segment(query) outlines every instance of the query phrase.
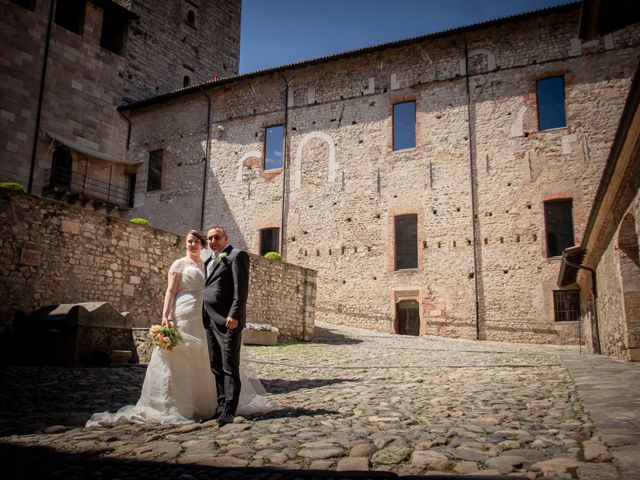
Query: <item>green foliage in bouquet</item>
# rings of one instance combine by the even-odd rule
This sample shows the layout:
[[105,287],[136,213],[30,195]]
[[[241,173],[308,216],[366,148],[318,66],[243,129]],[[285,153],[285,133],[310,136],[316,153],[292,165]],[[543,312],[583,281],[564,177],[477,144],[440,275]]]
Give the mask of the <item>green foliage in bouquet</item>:
[[158,325],[153,325],[149,330],[149,335],[155,348],[170,351],[182,341],[180,333],[178,329],[170,327]]

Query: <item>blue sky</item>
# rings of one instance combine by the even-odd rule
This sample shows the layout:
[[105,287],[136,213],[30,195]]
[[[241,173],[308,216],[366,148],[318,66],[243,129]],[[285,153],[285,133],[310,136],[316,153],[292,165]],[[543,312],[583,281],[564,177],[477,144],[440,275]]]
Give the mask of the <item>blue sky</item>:
[[242,0],[240,74],[361,48],[399,40],[557,5],[571,3],[571,0]]

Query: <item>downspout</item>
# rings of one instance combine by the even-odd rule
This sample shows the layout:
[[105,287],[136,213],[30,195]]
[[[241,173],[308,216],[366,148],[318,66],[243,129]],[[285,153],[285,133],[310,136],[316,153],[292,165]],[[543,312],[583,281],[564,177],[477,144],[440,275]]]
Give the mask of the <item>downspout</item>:
[[211,116],[211,99],[209,95],[201,88],[201,92],[207,99],[208,104],[207,107],[207,127],[205,151],[205,163],[203,179],[202,198],[202,202],[200,226],[200,230],[204,230],[204,219],[206,200],[206,194],[208,178],[210,147]]
[[53,18],[53,14],[54,0],[50,0],[49,5],[49,11],[47,28],[43,58],[42,69],[39,91],[36,118],[33,141],[32,153],[27,191],[31,194],[32,193],[34,173],[36,161],[37,148],[38,138],[44,93],[47,66],[50,40]]
[[285,77],[281,75],[282,78],[285,84],[284,107],[284,119],[283,158],[282,196],[280,240],[280,251],[283,261],[286,261],[285,243],[286,233],[286,224],[287,206],[286,191],[288,171],[288,137],[287,133],[288,129],[288,101],[289,83]]
[[127,129],[126,150],[128,151],[130,147],[131,129],[131,121],[128,117],[128,116],[124,114],[120,111],[118,109],[118,113],[126,120],[128,124]]
[[594,329],[593,336],[595,336],[596,342],[597,352],[595,352],[599,354],[602,352],[599,331],[598,311],[597,302],[598,293],[597,288],[596,273],[593,268],[568,262],[565,258],[565,262],[567,265],[577,269],[583,269],[589,271],[591,275],[592,288],[594,309]]
[[473,266],[475,306],[476,339],[480,340],[480,323],[479,300],[478,259],[478,222],[476,198],[477,194],[475,182],[476,164],[475,159],[475,155],[472,138],[473,131],[472,125],[470,87],[469,76],[469,63],[467,38],[463,35],[464,41],[465,69],[465,77],[467,98],[468,128],[469,158],[472,217]]

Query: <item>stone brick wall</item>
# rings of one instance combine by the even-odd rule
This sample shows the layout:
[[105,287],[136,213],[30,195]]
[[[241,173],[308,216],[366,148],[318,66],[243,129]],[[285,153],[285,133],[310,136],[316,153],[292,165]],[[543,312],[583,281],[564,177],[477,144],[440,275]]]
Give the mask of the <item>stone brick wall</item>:
[[[34,12],[6,0],[0,0],[0,42],[3,46],[0,56],[6,81],[0,82],[0,181],[17,181],[28,187],[35,135],[37,147],[34,160],[32,193],[41,195],[46,184],[45,173],[52,165],[52,152],[58,144],[46,131],[117,160],[113,163],[73,151],[73,170],[124,189],[128,188],[129,176],[137,171],[137,164],[122,165],[126,162],[128,122],[116,109],[119,105],[182,88],[184,76],[190,76],[192,84],[212,79],[214,75],[227,76],[238,74],[241,0],[199,0],[195,1],[151,0],[124,2],[139,18],[130,22],[123,54],[117,54],[100,46],[103,12],[100,2],[86,2],[84,19],[80,35],[52,22],[48,48],[40,120],[38,126],[38,107],[46,43],[50,1],[36,0]],[[196,19],[193,26],[186,23],[187,10],[193,10]]]
[[[259,230],[279,226],[285,239],[283,255],[286,260],[318,271],[317,315],[321,320],[396,332],[395,307],[400,298],[419,301],[422,333],[517,341],[568,343],[578,342],[577,322],[554,322],[553,298],[560,258],[546,258],[544,201],[562,198],[572,198],[575,241],[578,245],[637,61],[640,29],[634,26],[588,43],[577,40],[579,6],[570,6],[466,30],[462,33],[445,34],[245,78],[206,90],[213,100],[212,132],[203,224],[224,223],[235,242],[255,253],[259,247]],[[194,136],[186,147],[182,124],[175,134],[171,134],[177,118],[184,121],[199,93],[136,109],[132,115],[132,155],[141,160],[148,144],[161,140],[175,158],[165,174],[176,181],[161,195],[195,199],[192,177],[181,180],[180,160],[207,142],[200,118],[191,124]],[[558,74],[565,77],[567,127],[540,132],[537,125],[536,80]],[[394,216],[409,213],[418,215],[419,268],[394,271]],[[392,105],[405,100],[416,100],[416,149],[392,150]],[[286,169],[262,170],[265,127],[283,123],[287,118]],[[174,230],[168,218],[163,228]]]
[[[0,333],[11,325],[16,310],[29,314],[39,307],[52,304],[107,301],[121,312],[129,311],[135,325],[142,327],[159,322],[166,285],[168,269],[173,261],[184,254],[184,239],[179,235],[133,223],[62,203],[0,189],[0,294],[3,300],[0,306]],[[270,262],[263,258],[251,256],[251,280],[248,304],[248,321],[254,323],[269,323],[280,328],[283,339],[310,340],[314,326],[315,272],[291,264]]]
[[[191,1],[159,0],[133,0],[130,9],[140,17],[130,27],[126,54],[127,60],[126,75],[127,81],[124,87],[124,96],[129,100],[138,100],[182,88],[184,75],[190,77],[192,84],[200,83],[211,79],[215,76],[226,77],[237,74],[239,66],[241,0],[203,0]],[[188,10],[196,17],[193,26],[187,23]]]
[[[609,213],[609,220],[620,218],[621,222],[611,237],[603,236],[602,252],[596,262],[597,297],[594,308],[593,287],[590,274],[582,272],[577,276],[582,295],[582,315],[585,328],[584,340],[590,352],[601,348],[603,354],[616,356],[626,360],[640,361],[640,265],[638,233],[640,229],[640,193],[636,192],[635,197],[622,215],[617,211]],[[598,346],[595,338],[598,332],[600,339]],[[597,331],[595,324],[597,319]]]

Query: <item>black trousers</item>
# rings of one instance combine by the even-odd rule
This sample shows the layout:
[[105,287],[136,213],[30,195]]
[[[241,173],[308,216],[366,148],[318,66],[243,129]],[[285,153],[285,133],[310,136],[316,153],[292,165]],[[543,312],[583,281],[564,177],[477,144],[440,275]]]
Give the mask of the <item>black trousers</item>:
[[230,329],[211,321],[210,326],[206,328],[211,367],[215,380],[217,392],[218,411],[222,411],[226,415],[234,415],[237,409],[241,391],[240,368],[240,351],[242,343],[242,328]]

